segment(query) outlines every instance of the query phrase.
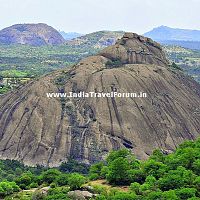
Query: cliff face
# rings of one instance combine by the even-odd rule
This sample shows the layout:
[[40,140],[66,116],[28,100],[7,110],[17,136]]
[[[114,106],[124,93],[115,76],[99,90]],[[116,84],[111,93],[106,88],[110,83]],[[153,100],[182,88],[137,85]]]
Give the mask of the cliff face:
[[59,45],[65,43],[64,39],[59,32],[50,26],[41,23],[39,24],[17,24],[10,27],[4,29],[0,31],[0,44],[7,44],[5,45],[14,44],[25,44],[34,46],[51,45]]
[[[172,70],[168,67],[166,59],[159,45],[151,40],[131,33],[127,34],[113,46],[105,49],[99,55],[86,58],[71,68],[64,71],[59,71],[48,75],[30,83],[0,98],[0,158],[5,158],[20,160],[27,164],[31,165],[42,164],[40,165],[56,166],[70,157],[82,162],[94,162],[103,159],[110,150],[117,149],[125,147],[131,149],[139,158],[144,159],[151,153],[153,149],[159,148],[166,152],[172,151],[180,143],[185,139],[189,139],[193,140],[200,135],[200,85],[191,79],[178,72]],[[115,91],[123,93],[140,92],[147,92],[147,98],[105,98],[47,98],[46,93],[59,92],[73,92],[77,93],[81,91],[88,92],[108,92]]]

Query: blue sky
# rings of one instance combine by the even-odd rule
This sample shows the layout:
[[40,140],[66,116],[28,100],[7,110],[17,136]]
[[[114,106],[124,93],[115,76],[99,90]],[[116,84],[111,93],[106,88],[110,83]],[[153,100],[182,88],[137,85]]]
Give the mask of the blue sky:
[[200,16],[199,12],[200,4],[200,0],[0,0],[0,17],[1,21],[0,25],[0,29],[18,23],[36,23],[41,22],[46,23],[60,30],[63,30],[67,32],[75,32],[86,33],[101,30],[120,30],[136,32],[141,34],[157,26],[163,25],[180,28],[200,29]]

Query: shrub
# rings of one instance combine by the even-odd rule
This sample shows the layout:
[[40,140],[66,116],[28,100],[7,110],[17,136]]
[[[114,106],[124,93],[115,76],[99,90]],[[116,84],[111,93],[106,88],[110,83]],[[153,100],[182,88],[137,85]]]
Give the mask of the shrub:
[[176,190],[176,193],[178,197],[182,200],[187,200],[189,198],[195,197],[195,195],[197,191],[195,188],[181,188],[183,189]]
[[86,182],[86,178],[80,174],[76,173],[72,173],[69,177],[68,179],[68,183],[70,187],[71,190],[81,189],[79,188]]
[[161,196],[162,198],[160,199],[165,200],[179,200],[179,199],[176,194],[175,191],[171,190],[163,192]]
[[129,187],[131,191],[135,192],[138,196],[139,195],[141,194],[141,185],[139,183],[135,182],[133,183],[131,183],[130,187]]
[[40,191],[38,190],[34,192],[32,196],[32,200],[44,200],[45,199],[45,195]]
[[90,174],[89,179],[92,180],[96,180],[100,178],[100,175],[96,173],[92,173],[94,174]]
[[108,166],[103,166],[101,170],[101,175],[100,173],[101,178],[105,179],[107,174],[108,174],[109,168],[108,170]]
[[200,159],[198,159],[194,161],[192,167],[192,168],[195,173],[195,174],[200,175]]
[[133,193],[123,192],[117,192],[115,195],[110,197],[110,200],[137,200],[137,195]]
[[157,200],[162,198],[162,191],[153,191],[151,192],[147,195],[146,200]]
[[173,62],[171,66],[171,67],[175,69],[182,70],[182,68],[178,66],[178,65]]
[[56,181],[59,186],[64,186],[68,184],[68,179],[69,175],[67,174],[61,174],[57,177],[57,181]]
[[56,199],[61,200],[69,200],[69,197],[68,199],[67,194],[69,190],[67,187],[57,187],[55,188],[50,188],[48,192],[47,197],[46,196],[45,200],[58,200]]
[[114,59],[107,61],[106,66],[108,68],[112,68],[119,67],[123,65],[123,63],[120,58],[115,58],[117,59]]
[[108,190],[106,186],[100,185],[94,185],[93,188],[93,192],[99,194],[103,195],[107,195],[108,194]]
[[38,183],[33,182],[33,183],[30,184],[30,188],[37,188],[38,187]]
[[74,172],[84,174],[88,174],[89,170],[89,165],[83,163],[79,163],[76,161],[72,159],[69,159],[68,162],[64,163],[62,163],[59,168],[59,169],[61,172],[74,173]]
[[94,164],[90,167],[89,174],[91,180],[97,180],[95,179],[101,178],[101,171],[104,165],[102,162],[100,162],[95,164]]

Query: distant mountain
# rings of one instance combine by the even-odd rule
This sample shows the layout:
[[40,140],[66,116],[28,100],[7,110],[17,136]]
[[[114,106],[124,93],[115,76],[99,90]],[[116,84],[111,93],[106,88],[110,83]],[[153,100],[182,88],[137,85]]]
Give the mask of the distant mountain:
[[75,32],[69,32],[59,31],[59,32],[65,40],[71,40],[76,38],[79,37],[83,36],[83,34]]
[[154,40],[162,41],[165,40],[174,40],[191,41],[200,41],[200,30],[181,29],[177,28],[172,28],[165,26],[161,26],[156,28],[144,34],[144,36],[152,38]]
[[163,44],[172,45],[178,45],[186,48],[195,49],[200,49],[200,30],[181,29],[177,28],[172,28],[165,26],[161,26],[156,28],[144,34],[144,36],[152,38],[154,40]]
[[25,44],[33,46],[52,45],[60,45],[65,43],[65,39],[62,36],[57,30],[52,27],[47,25],[47,24],[40,23],[38,24],[17,24],[6,28],[0,31],[0,44],[7,44],[5,45],[14,44]]
[[94,48],[98,49],[113,45],[116,41],[122,37],[124,33],[123,31],[97,31],[99,32],[95,32],[88,34],[84,35],[80,37],[79,37],[67,42],[67,44],[75,46],[82,46],[90,48]]
[[195,50],[200,50],[200,41],[189,41],[173,40],[166,40],[162,41],[157,41],[163,45],[174,45],[190,49]]

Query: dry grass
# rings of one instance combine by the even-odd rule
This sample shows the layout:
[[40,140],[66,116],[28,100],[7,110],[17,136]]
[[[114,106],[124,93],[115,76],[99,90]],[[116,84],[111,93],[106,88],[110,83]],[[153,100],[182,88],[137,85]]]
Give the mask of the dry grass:
[[127,192],[129,190],[129,186],[120,186],[122,187],[117,186],[113,186],[108,183],[105,179],[101,179],[103,180],[97,180],[91,181],[84,185],[87,186],[103,186],[108,190],[112,189],[116,189],[120,191]]

